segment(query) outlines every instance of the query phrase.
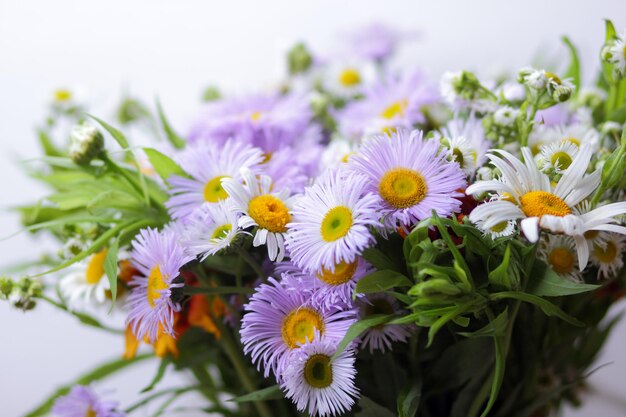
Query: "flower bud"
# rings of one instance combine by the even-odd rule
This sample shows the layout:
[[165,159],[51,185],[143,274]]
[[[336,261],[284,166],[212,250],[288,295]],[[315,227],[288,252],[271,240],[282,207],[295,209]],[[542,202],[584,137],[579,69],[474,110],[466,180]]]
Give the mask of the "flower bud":
[[216,101],[222,98],[221,93],[217,87],[213,86],[208,86],[204,91],[202,97],[202,102],[206,102]]
[[306,47],[303,43],[299,43],[294,45],[288,53],[287,60],[288,58],[288,69],[290,74],[293,75],[304,73],[308,71],[311,66],[313,62],[312,56]]
[[444,298],[453,297],[461,294],[462,290],[458,287],[446,279],[442,278],[432,278],[417,284],[410,290],[410,294],[423,298],[430,298],[434,297],[439,298]]
[[10,295],[13,291],[14,285],[13,281],[10,278],[6,277],[0,277],[0,297],[6,299],[8,299]]
[[86,123],[82,123],[73,127],[70,134],[70,157],[77,165],[88,165],[92,160],[100,155],[104,148],[104,138],[97,128],[90,124]]
[[519,114],[519,110],[513,108],[508,106],[504,106],[495,111],[493,118],[494,122],[499,125],[503,127],[509,127],[513,125],[515,121]]
[[565,85],[557,85],[553,90],[552,94],[552,98],[556,101],[559,102],[563,102],[568,100],[571,96],[574,90],[570,87]]

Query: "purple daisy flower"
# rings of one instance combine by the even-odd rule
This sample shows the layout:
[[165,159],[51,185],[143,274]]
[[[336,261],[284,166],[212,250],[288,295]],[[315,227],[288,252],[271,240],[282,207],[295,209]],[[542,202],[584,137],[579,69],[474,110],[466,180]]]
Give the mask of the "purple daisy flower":
[[118,403],[116,402],[101,400],[91,386],[87,386],[75,385],[67,395],[57,398],[52,408],[52,413],[59,417],[124,417],[125,413],[117,411]]
[[417,130],[411,131],[399,129],[395,134],[376,136],[365,142],[357,154],[350,158],[348,166],[356,172],[364,175],[369,179],[366,191],[374,193],[378,197],[380,205],[379,213],[387,230],[395,230],[399,226],[406,228],[425,218],[430,217],[433,210],[440,216],[446,217],[460,208],[460,202],[457,198],[463,195],[456,190],[466,188],[465,174],[457,163],[447,161],[445,152],[440,152],[440,143],[436,140],[423,140],[422,132]]
[[396,50],[398,44],[401,39],[411,35],[405,34],[398,31],[391,27],[380,22],[373,22],[358,29],[350,36],[352,48],[357,55],[365,59],[369,59],[378,61],[382,61],[393,55]]
[[324,269],[334,272],[336,264],[351,263],[368,247],[374,242],[368,226],[379,226],[378,201],[376,195],[365,193],[369,180],[364,176],[338,169],[330,170],[317,179],[316,183],[306,189],[304,195],[296,202],[292,211],[292,221],[287,225],[288,229],[286,241],[292,262],[307,271],[318,272]]
[[179,310],[180,306],[171,299],[172,289],[184,286],[184,282],[177,280],[180,269],[195,258],[188,255],[178,241],[177,237],[171,232],[160,232],[155,229],[141,229],[132,245],[131,258],[134,267],[138,269],[142,275],[134,277],[130,284],[132,288],[127,303],[129,310],[127,321],[136,336],[140,340],[147,336],[154,342],[160,329],[167,334],[173,335],[174,312]]
[[261,94],[220,100],[210,103],[205,110],[201,118],[193,127],[189,137],[189,142],[211,142],[221,145],[233,136],[245,142],[261,148],[266,152],[273,152],[285,146],[291,145],[307,128],[310,122],[312,115],[308,101],[303,95],[294,95]]
[[226,178],[241,179],[240,168],[256,169],[263,160],[263,152],[259,149],[236,140],[228,140],[221,147],[211,143],[200,143],[189,146],[178,158],[181,166],[192,178],[173,175],[167,180],[171,186],[169,192],[171,197],[165,204],[174,219],[183,219],[189,216],[205,203],[214,204],[227,198],[228,195],[221,185],[221,179]]
[[323,337],[303,345],[290,354],[287,364],[283,372],[281,387],[289,398],[295,403],[298,410],[312,416],[335,416],[343,413],[351,409],[359,395],[358,390],[355,385],[356,372],[354,351],[350,348],[342,352],[336,357],[332,357],[336,354],[336,344]]
[[416,71],[405,76],[399,77],[390,76],[375,83],[366,90],[364,99],[350,103],[343,110],[338,113],[339,130],[344,136],[353,140],[359,140],[364,134],[368,135],[391,131],[398,127],[411,128],[417,123],[425,123],[425,118],[422,112],[424,106],[437,102],[439,98],[437,91],[425,83],[424,76],[421,71]]
[[[361,349],[368,349],[371,354],[378,349],[383,353],[387,350],[391,350],[393,342],[400,342],[404,343],[410,336],[412,332],[412,326],[399,324],[382,324],[368,329],[361,338]],[[401,312],[398,301],[390,295],[381,293],[366,296],[359,299],[360,311],[360,318],[378,314],[397,314]]]
[[307,296],[307,292],[287,288],[273,278],[269,278],[269,284],[261,284],[245,308],[247,312],[242,319],[242,326],[240,332],[245,354],[250,354],[253,362],[259,367],[263,365],[265,378],[269,376],[270,370],[279,379],[289,352],[297,348],[308,341],[314,340],[316,333],[332,341],[338,341],[342,339],[350,326],[355,321],[355,310],[339,311],[331,313],[312,302]]

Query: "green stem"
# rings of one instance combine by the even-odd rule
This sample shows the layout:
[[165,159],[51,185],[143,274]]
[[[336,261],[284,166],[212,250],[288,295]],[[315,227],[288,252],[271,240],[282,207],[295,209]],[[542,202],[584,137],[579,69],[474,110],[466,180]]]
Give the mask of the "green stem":
[[[256,391],[258,390],[250,376],[248,367],[245,364],[239,348],[235,343],[229,331],[220,321],[216,322],[220,329],[222,336],[222,345],[241,381],[244,387],[249,393]],[[264,401],[257,400],[253,402],[260,417],[273,417],[273,414]]]
[[42,294],[38,298],[61,310],[66,312],[74,316],[79,319],[82,323],[117,335],[124,334],[124,330],[112,328],[104,325],[94,318],[86,314],[71,311],[67,306],[52,299],[47,296]]
[[255,272],[258,276],[264,280],[267,278],[261,267],[256,260],[252,257],[250,253],[248,252],[243,248],[239,248],[238,251],[239,254],[243,259]]
[[524,126],[524,130],[520,138],[521,140],[521,146],[524,147],[528,146],[528,139],[533,127],[534,123],[534,119],[536,115],[538,108],[538,99],[537,97],[531,105],[531,110],[530,114],[527,118]]

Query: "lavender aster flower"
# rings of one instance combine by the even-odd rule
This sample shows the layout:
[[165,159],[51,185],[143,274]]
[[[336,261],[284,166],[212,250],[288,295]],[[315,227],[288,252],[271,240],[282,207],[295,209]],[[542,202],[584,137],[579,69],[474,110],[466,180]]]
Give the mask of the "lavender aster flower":
[[285,146],[291,145],[306,129],[312,116],[309,104],[305,97],[300,95],[290,95],[280,96],[276,94],[263,95],[259,94],[250,96],[226,99],[210,103],[204,112],[201,118],[193,127],[189,138],[189,142],[213,142],[219,145],[224,144],[230,137],[236,137],[245,142],[261,148],[266,152],[273,152]]
[[357,154],[350,158],[348,165],[356,172],[365,175],[368,179],[367,191],[374,193],[378,197],[381,208],[379,212],[383,219],[384,225],[388,230],[395,230],[399,222],[401,227],[406,227],[431,216],[433,210],[440,216],[448,216],[459,208],[460,202],[456,197],[463,195],[455,190],[465,188],[465,174],[457,164],[446,160],[446,154],[440,152],[440,143],[436,140],[423,140],[421,131],[399,130],[390,136],[384,135],[377,136],[366,142]]
[[[390,57],[395,51],[400,40],[407,37],[411,36],[411,34],[404,34],[387,25],[380,22],[374,22],[360,28],[352,34],[350,38],[352,46],[356,54],[361,57],[367,59],[382,61]],[[414,38],[418,34],[412,34]]]
[[[411,326],[398,324],[383,324],[369,328],[361,338],[361,349],[368,349],[371,354],[378,349],[383,353],[387,350],[391,350],[393,342],[405,342],[411,334]],[[397,300],[388,294],[379,293],[364,297],[359,300],[361,318],[368,316],[379,314],[396,314],[401,311]]]
[[170,192],[171,197],[166,205],[174,219],[183,219],[187,217],[204,203],[214,204],[227,198],[229,194],[222,188],[221,179],[226,178],[241,179],[240,168],[248,168],[255,169],[263,160],[263,154],[261,150],[235,140],[229,140],[219,147],[215,144],[200,143],[188,147],[179,158],[180,163],[184,170],[190,174],[191,178],[172,175],[168,180],[171,186]]
[[131,258],[134,267],[141,272],[142,276],[134,276],[130,284],[132,288],[127,304],[130,310],[126,321],[131,327],[138,340],[148,336],[152,342],[156,339],[160,328],[165,334],[173,335],[174,312],[179,310],[180,306],[171,299],[172,290],[184,286],[183,282],[178,280],[180,268],[194,258],[186,254],[184,249],[179,243],[176,235],[171,232],[160,232],[155,229],[141,229],[132,245]]
[[354,351],[350,349],[341,352],[337,357],[333,358],[336,351],[336,345],[324,337],[305,344],[299,349],[290,354],[288,362],[284,370],[281,388],[286,392],[286,396],[295,403],[298,410],[312,416],[335,416],[346,412],[353,406],[358,395],[358,390],[355,385],[355,379],[356,373]]
[[57,398],[52,408],[52,413],[59,417],[124,417],[125,414],[116,410],[119,403],[115,402],[101,400],[91,387],[87,386],[75,385],[67,395]]
[[279,380],[288,353],[308,341],[314,340],[316,333],[332,341],[338,341],[342,339],[350,326],[354,322],[355,312],[351,310],[331,313],[324,310],[307,298],[307,292],[295,291],[286,287],[273,278],[269,278],[269,284],[263,284],[258,287],[256,292],[245,307],[247,313],[243,316],[241,331],[241,337],[244,347],[244,352],[251,355],[253,362],[259,366],[263,365],[265,378],[272,371]]
[[298,200],[294,207],[292,222],[288,224],[287,243],[292,261],[300,267],[308,271],[319,272],[324,268],[332,272],[338,263],[352,263],[361,252],[374,242],[368,226],[378,226],[377,197],[370,193],[366,195],[367,177],[342,170],[329,170],[313,185],[305,190],[304,196]]
[[438,100],[438,93],[425,83],[424,76],[421,71],[415,71],[405,76],[399,77],[391,76],[374,84],[367,89],[363,100],[352,102],[342,111],[338,114],[339,130],[344,136],[355,140],[360,139],[363,134],[374,134],[392,130],[399,127],[412,128],[415,123],[426,121],[422,111],[424,106],[434,103]]

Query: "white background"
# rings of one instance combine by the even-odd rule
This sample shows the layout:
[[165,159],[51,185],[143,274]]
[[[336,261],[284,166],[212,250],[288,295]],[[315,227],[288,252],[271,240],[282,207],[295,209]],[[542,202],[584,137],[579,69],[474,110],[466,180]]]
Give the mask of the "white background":
[[[150,0],[66,1],[0,0],[0,204],[3,208],[31,202],[44,195],[45,189],[26,178],[15,162],[38,155],[34,127],[44,115],[45,105],[53,90],[60,87],[78,88],[93,106],[95,113],[110,119],[110,105],[125,91],[151,102],[158,94],[174,124],[183,132],[198,108],[200,92],[208,84],[220,84],[227,92],[267,86],[281,74],[281,53],[294,41],[305,39],[318,50],[332,52],[337,37],[352,27],[377,19],[405,29],[421,30],[422,40],[405,46],[400,61],[426,68],[434,78],[445,70],[471,68],[489,75],[503,69],[514,70],[529,63],[539,53],[557,64],[564,55],[558,41],[561,34],[568,34],[580,50],[587,80],[591,78],[603,36],[603,17],[612,17],[619,29],[625,26],[626,3],[618,0],[585,2],[561,1],[325,1],[168,1]],[[68,382],[98,362],[121,354],[123,340],[79,326],[74,319],[44,306],[27,315],[11,309],[3,302],[0,307],[0,417],[20,416],[60,383]],[[626,389],[622,379],[626,371],[626,326],[623,322],[614,332],[599,363],[613,362],[590,378],[596,394],[589,397],[585,409],[567,412],[567,416],[626,416]],[[154,373],[154,363],[146,364],[98,386],[128,406]],[[0,266],[35,259],[48,242],[21,235],[0,243]],[[5,211],[0,217],[1,237],[18,230],[18,217]],[[183,377],[170,377],[163,385],[177,385]]]

